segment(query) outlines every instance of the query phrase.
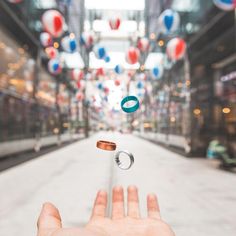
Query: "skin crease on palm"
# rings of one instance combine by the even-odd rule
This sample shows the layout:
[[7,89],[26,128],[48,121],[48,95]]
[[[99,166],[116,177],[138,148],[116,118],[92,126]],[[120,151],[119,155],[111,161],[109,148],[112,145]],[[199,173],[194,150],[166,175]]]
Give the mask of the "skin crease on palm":
[[113,187],[112,206],[112,217],[106,217],[107,199],[107,193],[104,191],[99,191],[95,200],[94,206],[91,218],[87,225],[83,228],[63,228],[60,215],[58,209],[50,203],[46,203],[44,204],[38,220],[38,236],[175,236],[175,235],[169,226],[161,220],[160,211],[157,198],[154,194],[149,194],[147,197],[147,208],[148,218],[141,218],[140,215],[139,208],[138,191],[135,186],[128,186],[127,216],[125,215],[124,200],[124,191],[122,187]]

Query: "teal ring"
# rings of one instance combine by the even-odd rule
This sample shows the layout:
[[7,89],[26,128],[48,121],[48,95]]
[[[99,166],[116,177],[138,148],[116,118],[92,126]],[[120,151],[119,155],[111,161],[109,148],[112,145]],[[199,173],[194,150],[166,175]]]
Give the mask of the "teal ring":
[[[129,113],[135,112],[139,107],[140,106],[138,98],[135,96],[128,96],[124,98],[123,98],[121,102],[121,107],[124,112]],[[133,101],[137,103],[134,106],[130,107],[124,107],[124,105],[128,102],[130,101]]]

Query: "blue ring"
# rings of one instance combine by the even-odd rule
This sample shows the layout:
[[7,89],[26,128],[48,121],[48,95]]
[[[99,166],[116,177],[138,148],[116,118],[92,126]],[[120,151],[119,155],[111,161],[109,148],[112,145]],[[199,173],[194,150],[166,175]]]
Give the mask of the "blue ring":
[[[135,112],[139,107],[139,101],[137,97],[135,96],[128,96],[124,98],[123,98],[121,102],[121,107],[124,112],[129,113]],[[133,101],[137,103],[134,106],[130,107],[124,107],[124,105],[128,102],[130,101]]]

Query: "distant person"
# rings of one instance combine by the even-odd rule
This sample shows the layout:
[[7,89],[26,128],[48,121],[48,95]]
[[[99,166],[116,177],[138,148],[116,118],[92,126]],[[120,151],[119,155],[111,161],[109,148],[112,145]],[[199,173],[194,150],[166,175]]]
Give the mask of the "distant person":
[[44,204],[38,220],[38,236],[174,236],[174,234],[170,227],[161,219],[159,206],[158,204],[157,197],[153,194],[149,194],[147,197],[147,206],[148,218],[141,218],[139,210],[138,189],[131,185],[128,189],[127,217],[125,214],[124,205],[124,192],[122,187],[117,187],[113,188],[112,209],[112,217],[106,217],[107,201],[107,192],[100,190],[97,194],[91,218],[87,225],[82,228],[63,228],[59,212],[55,206],[50,203],[46,203]]

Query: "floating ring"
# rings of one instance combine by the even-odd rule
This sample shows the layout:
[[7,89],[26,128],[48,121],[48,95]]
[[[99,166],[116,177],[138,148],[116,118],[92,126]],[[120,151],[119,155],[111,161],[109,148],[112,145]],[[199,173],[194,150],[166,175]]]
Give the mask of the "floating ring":
[[[120,151],[118,152],[117,152],[115,156],[115,160],[119,168],[123,170],[127,170],[131,168],[131,167],[134,163],[134,158],[133,154],[127,151]],[[130,159],[130,163],[129,166],[125,167],[121,164],[123,164],[120,160],[120,154],[122,154],[122,153],[126,154],[129,158]]]
[[[129,113],[135,112],[139,107],[139,101],[137,97],[135,96],[128,96],[124,98],[123,98],[121,102],[121,107],[124,112]],[[124,105],[128,102],[130,101],[132,101],[136,102],[133,106],[129,107],[125,107]]]
[[112,151],[116,150],[116,144],[112,142],[101,140],[97,141],[97,145],[96,143],[97,148],[102,149],[108,151]]

